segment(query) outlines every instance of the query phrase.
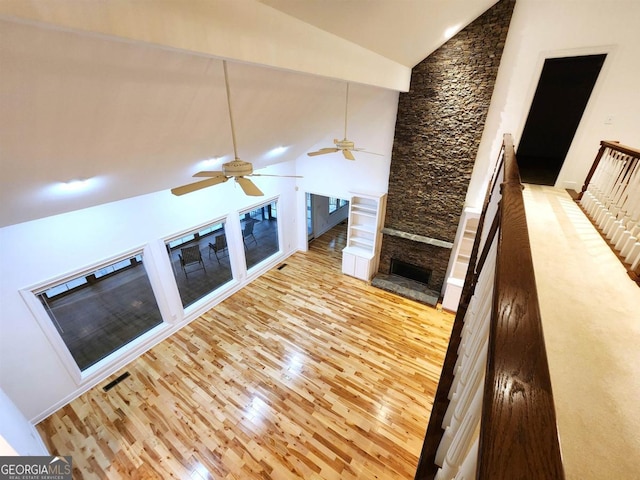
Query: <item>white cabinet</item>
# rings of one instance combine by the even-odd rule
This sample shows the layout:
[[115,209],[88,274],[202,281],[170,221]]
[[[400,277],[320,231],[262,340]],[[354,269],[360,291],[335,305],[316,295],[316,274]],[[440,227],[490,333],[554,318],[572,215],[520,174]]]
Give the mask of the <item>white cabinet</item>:
[[363,250],[359,251],[353,248],[351,249],[346,248],[343,250],[342,265],[342,272],[355,277],[367,280],[371,278],[376,271],[372,271],[373,266],[372,257]]
[[451,273],[446,282],[446,287],[443,299],[442,307],[450,311],[456,311],[458,307],[472,251],[476,233],[478,226],[480,212],[472,209],[464,209],[461,220],[464,226],[459,239],[454,247],[453,258],[453,264],[451,269]]
[[347,245],[343,251],[342,271],[346,274],[369,281],[376,272],[378,267],[381,242],[382,237],[380,232],[382,228],[386,206],[386,194],[367,194],[354,192],[350,200],[348,226]]

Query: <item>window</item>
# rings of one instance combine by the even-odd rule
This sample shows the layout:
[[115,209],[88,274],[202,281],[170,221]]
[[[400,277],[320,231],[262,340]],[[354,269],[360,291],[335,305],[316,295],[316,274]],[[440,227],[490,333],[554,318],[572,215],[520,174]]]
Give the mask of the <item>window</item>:
[[[96,278],[100,278],[104,276],[108,275],[122,269],[127,268],[131,265],[130,259],[127,259],[97,270],[94,274]],[[142,260],[141,255],[137,255],[135,258],[136,261],[141,262]]]
[[307,192],[306,195],[306,208],[307,230],[307,235],[310,236],[313,234],[312,211],[312,194],[311,194]]
[[194,234],[190,234],[179,238],[175,239],[170,242],[169,243],[170,248],[175,248],[192,241],[196,239]]
[[347,205],[348,201],[347,200],[331,197],[329,197],[329,214],[333,213],[339,209]]
[[277,202],[274,201],[252,210],[240,213],[240,220],[245,251],[247,269],[251,268],[267,258],[279,252],[279,247],[277,217]]
[[87,281],[85,277],[79,277],[60,284],[50,288],[43,293],[48,299],[53,298],[66,292],[73,290],[73,289],[82,285],[87,284]]
[[83,371],[163,322],[162,318],[143,264],[143,255],[136,255],[121,261],[104,266],[90,273],[51,286],[36,294],[79,368]]
[[184,234],[178,238],[170,240],[165,243],[172,266],[176,282],[183,306],[187,307],[220,287],[232,279],[232,274],[224,226],[224,222],[217,222],[198,230]]

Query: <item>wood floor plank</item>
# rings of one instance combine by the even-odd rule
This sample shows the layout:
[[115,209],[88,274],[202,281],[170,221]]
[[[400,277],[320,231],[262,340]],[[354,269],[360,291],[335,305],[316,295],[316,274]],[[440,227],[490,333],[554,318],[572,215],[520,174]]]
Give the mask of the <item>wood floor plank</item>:
[[93,388],[37,426],[52,453],[73,456],[75,478],[283,479],[413,478],[454,316],[397,296],[340,273],[340,257],[346,235],[343,225],[312,243],[308,252],[291,255],[283,268],[270,271],[128,365],[130,376],[108,392]]

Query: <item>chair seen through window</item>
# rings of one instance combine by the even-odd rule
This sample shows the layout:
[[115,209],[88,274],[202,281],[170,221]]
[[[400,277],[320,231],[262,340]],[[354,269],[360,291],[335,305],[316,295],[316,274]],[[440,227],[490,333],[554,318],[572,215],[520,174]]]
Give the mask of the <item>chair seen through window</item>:
[[243,234],[243,240],[246,246],[247,239],[250,237],[257,246],[257,240],[253,233],[253,230],[255,222],[250,220],[246,222],[242,232]]
[[[198,245],[181,248],[181,253],[179,254],[180,264],[185,275],[188,279],[188,273],[191,273],[200,269],[206,271],[199,247]],[[188,267],[195,267],[195,268],[188,269]]]
[[210,242],[208,243],[209,251],[209,259],[212,251],[215,255],[219,264],[220,262],[219,254],[220,255],[227,251],[227,247],[226,236],[223,234],[215,236],[215,243]]

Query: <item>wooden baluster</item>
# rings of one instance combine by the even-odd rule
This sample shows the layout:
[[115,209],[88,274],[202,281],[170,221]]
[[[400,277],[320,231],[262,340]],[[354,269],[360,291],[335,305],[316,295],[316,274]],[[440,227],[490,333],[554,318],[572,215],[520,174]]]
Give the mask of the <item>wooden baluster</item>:
[[601,146],[589,172],[588,173],[580,193],[577,200],[581,200],[583,198],[583,194],[587,191],[588,187],[592,182],[592,178],[593,178],[599,166],[601,159],[607,148],[603,142],[601,142]]
[[622,247],[620,251],[620,256],[625,257],[625,261],[626,261],[626,257],[630,257],[632,256],[636,246],[636,243],[638,243],[638,238],[634,236],[630,236],[623,246]]
[[[631,265],[631,271],[637,272],[637,263],[640,258],[640,242],[636,241],[628,250],[628,252],[625,256],[625,263]],[[635,236],[630,238],[636,238]]]
[[454,477],[467,454],[473,442],[477,437],[477,428],[479,424],[482,405],[482,398],[483,388],[480,386],[474,393],[472,400],[461,421],[453,424],[445,430],[442,441],[436,455],[436,461],[441,467],[436,475],[435,480],[447,480]]
[[[464,359],[461,369],[454,381],[458,389],[454,394],[443,420],[444,435],[436,454],[436,463],[442,467],[435,478],[451,478],[465,461],[469,462],[467,450],[472,441],[478,437],[477,426],[479,422],[483,386],[484,382],[492,301],[492,292],[495,275],[495,267],[497,248],[497,241],[494,239],[479,279],[474,297],[482,300],[477,302],[479,308],[474,313],[476,329],[467,332],[472,338],[462,355]],[[456,384],[460,377],[462,380]]]
[[595,219],[595,223],[602,229],[607,221],[612,217],[610,210],[610,208],[613,202],[613,197],[617,182],[624,169],[624,164],[619,161],[619,153],[615,151],[611,157],[612,161],[604,186],[603,191],[602,207]]
[[[488,319],[493,297],[492,293],[495,265],[495,254],[497,247],[492,247],[487,261],[478,281],[474,296],[467,312],[467,316],[471,316],[467,325],[473,325],[473,332],[465,332],[463,327],[463,334],[465,338],[461,341],[456,364],[455,375],[448,397],[452,401],[456,401],[456,394],[465,384],[472,366],[477,360],[482,340],[488,333]],[[448,425],[447,414],[443,426]]]
[[592,218],[596,218],[603,207],[604,206],[606,185],[611,175],[611,171],[614,167],[612,156],[612,151],[606,146],[601,156],[598,168],[593,176],[592,184],[589,185],[589,197],[585,203],[585,207]]
[[615,192],[613,196],[613,202],[609,210],[614,218],[605,223],[603,227],[603,233],[610,241],[618,228],[623,226],[623,220],[627,214],[627,208],[629,208],[629,200],[630,188],[633,188],[636,178],[636,174],[638,170],[638,161],[629,155],[625,154],[620,156],[624,166],[620,177],[615,188]]
[[600,180],[606,167],[604,165],[607,161],[608,147],[601,146],[595,161],[592,166],[578,199],[585,210],[591,212],[598,200]]
[[500,184],[504,179],[504,171],[500,170],[497,175],[496,185],[493,192],[491,196],[491,201],[487,207],[485,219],[485,224],[482,232],[479,251],[482,252],[484,248],[490,230],[488,222],[492,222],[498,212],[499,204],[501,196],[498,190]]
[[640,225],[640,157],[636,157],[634,160],[636,165],[634,174],[629,183],[627,202],[625,205],[625,215],[624,224],[626,228],[630,230]]
[[635,255],[636,253],[635,259],[630,257],[632,257],[631,253],[628,260],[631,262],[631,266],[630,270],[635,273],[639,278],[640,276],[640,248],[636,248],[638,249],[634,249]]
[[454,480],[475,480],[476,476],[477,464],[477,460],[479,444],[479,436],[474,442],[468,452],[458,472],[454,478]]
[[636,204],[640,202],[638,190],[640,190],[640,162],[638,158],[629,157],[630,166],[628,175],[624,185],[624,189],[620,197],[617,215],[617,219],[605,232],[606,237],[610,240],[612,245],[617,245],[624,232],[634,228],[633,217],[638,207]]
[[480,385],[484,378],[488,341],[488,328],[485,337],[479,345],[477,354],[474,358],[475,362],[469,362],[470,367],[467,380],[458,395],[451,402],[444,419],[442,426],[445,429],[459,421],[464,415],[469,406],[473,395]]
[[465,352],[463,364],[459,373],[454,380],[452,387],[450,399],[451,401],[443,419],[442,427],[444,428],[449,425],[465,390],[473,377],[475,370],[479,364],[483,369],[486,362],[486,350],[488,334],[489,318],[490,310],[488,310],[484,319],[482,327],[476,336],[478,340],[474,344],[469,353]]

